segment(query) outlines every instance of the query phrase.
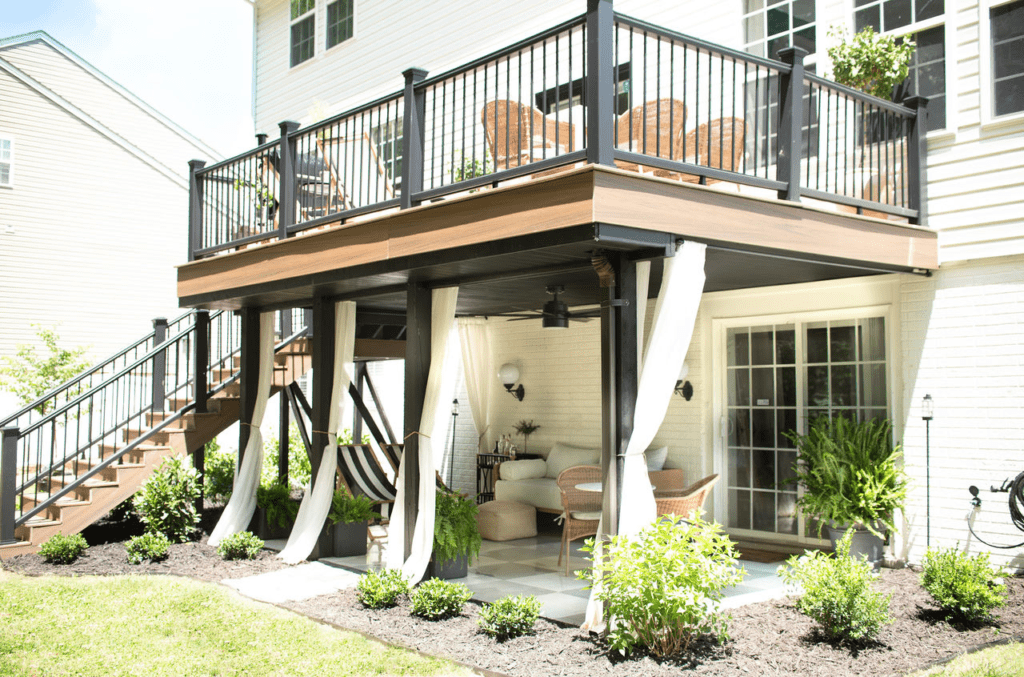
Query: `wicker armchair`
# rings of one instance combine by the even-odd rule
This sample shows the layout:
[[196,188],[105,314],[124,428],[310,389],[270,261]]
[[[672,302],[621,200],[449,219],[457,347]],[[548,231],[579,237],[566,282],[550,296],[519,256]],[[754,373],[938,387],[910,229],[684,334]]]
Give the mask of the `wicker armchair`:
[[[681,158],[678,154],[675,159],[690,163],[727,171],[742,172],[746,125],[742,118],[727,117],[713,120],[709,123],[704,123],[687,133],[685,139],[685,148]],[[701,177],[664,170],[655,170],[655,176],[683,181],[689,183],[701,183]],[[718,183],[718,179],[706,178],[706,184]]]
[[[622,114],[616,121],[615,138],[617,149],[635,153],[669,159],[680,160],[683,147],[686,107],[684,103],[675,99],[660,99],[645,102]],[[642,171],[640,166],[632,162],[616,161],[616,167],[630,171]]]
[[568,577],[570,555],[569,544],[574,540],[597,534],[602,504],[602,492],[583,491],[576,487],[581,483],[601,482],[601,468],[596,466],[577,466],[568,468],[560,473],[556,481],[560,491],[564,513],[563,532],[558,563],[561,564],[563,553],[566,561],[566,573]]
[[688,487],[678,494],[671,496],[662,495],[656,498],[657,512],[658,516],[669,515],[674,515],[686,518],[690,517],[692,513],[701,511],[709,493],[721,476],[717,474],[708,476]]

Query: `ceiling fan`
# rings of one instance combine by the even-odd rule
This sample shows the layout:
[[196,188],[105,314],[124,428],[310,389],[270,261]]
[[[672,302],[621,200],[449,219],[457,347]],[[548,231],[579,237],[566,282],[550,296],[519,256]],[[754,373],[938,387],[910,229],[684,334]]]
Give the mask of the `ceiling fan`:
[[527,311],[519,313],[497,313],[493,315],[514,318],[510,321],[518,321],[542,318],[542,328],[568,328],[568,321],[588,322],[592,318],[599,315],[600,309],[589,310],[580,312],[571,312],[566,304],[559,299],[559,294],[564,293],[564,285],[549,285],[546,289],[547,293],[553,296],[552,300],[545,303],[541,311]]

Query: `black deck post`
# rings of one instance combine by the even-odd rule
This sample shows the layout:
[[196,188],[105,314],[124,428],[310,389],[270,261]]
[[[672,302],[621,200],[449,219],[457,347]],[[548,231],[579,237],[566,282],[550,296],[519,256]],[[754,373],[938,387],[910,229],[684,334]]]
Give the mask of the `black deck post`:
[[[290,414],[288,401],[283,390],[279,394],[279,437],[278,460],[278,478],[281,483],[287,484],[289,468],[288,464],[290,421]],[[293,334],[292,313],[290,308],[279,311],[280,323],[280,337],[282,341]]]
[[278,213],[279,221],[279,239],[287,239],[287,228],[295,223],[296,192],[297,188],[295,167],[296,159],[296,149],[290,138],[290,134],[299,129],[299,123],[292,121],[284,121],[279,123],[280,135],[280,163],[278,168],[280,200]]
[[[335,367],[334,361],[335,341],[335,320],[336,312],[335,303],[322,295],[317,294],[314,298],[312,312],[313,320],[312,325],[315,338],[312,348],[312,394],[311,443],[310,457],[312,477],[310,487],[314,485],[322,462],[324,450],[329,443],[328,434],[330,423],[331,400]],[[334,548],[329,531],[324,530],[318,542],[319,550],[314,551],[313,557],[320,552],[329,552]]]
[[[166,350],[161,350],[154,354],[152,381],[152,413],[161,413],[165,411]],[[168,322],[166,318],[156,318],[153,320],[154,332],[153,347],[157,348],[163,344],[167,337]]]
[[2,436],[0,436],[0,544],[15,542],[16,473],[16,464],[17,444],[20,434],[19,428],[15,427],[2,428]]
[[418,514],[418,500],[419,480],[421,471],[431,472],[430,467],[424,470],[419,467],[419,446],[420,438],[417,434],[420,425],[430,364],[431,334],[431,313],[432,301],[430,289],[412,282],[407,288],[406,322],[407,326],[405,368],[405,436],[405,445],[402,463],[405,467],[404,501],[405,529],[404,559],[411,555],[413,530]]
[[800,201],[800,169],[802,149],[804,74],[804,59],[809,52],[799,47],[788,47],[778,50],[779,59],[791,66],[791,71],[780,75],[779,91],[780,101],[779,112],[777,180],[786,184],[786,188],[778,192],[778,198],[793,201]]
[[195,333],[193,362],[194,368],[194,379],[195,413],[208,413],[208,383],[207,374],[209,366],[209,329],[210,323],[208,310],[198,310],[195,314]]
[[586,102],[588,111],[586,149],[587,161],[592,164],[614,166],[615,95],[613,74],[614,66],[614,10],[612,0],[588,0],[586,20],[587,42],[587,77]]
[[203,247],[202,219],[203,191],[203,184],[197,172],[205,167],[205,160],[194,159],[189,161],[189,177],[188,246],[188,261],[195,261],[195,252]]
[[415,86],[426,77],[428,71],[418,68],[410,68],[403,72],[405,79],[405,91],[404,95],[405,105],[403,123],[403,147],[401,199],[400,208],[405,209],[413,206],[413,195],[423,190],[423,169],[425,109],[425,93],[421,91],[417,92]]
[[636,263],[622,254],[607,254],[615,270],[615,282],[608,290],[607,301],[602,304],[601,321],[602,408],[602,479],[605,500],[603,505],[604,537],[618,534],[619,513],[622,502],[622,477],[623,455],[632,432],[638,381],[637,369]]
[[927,144],[926,138],[927,128],[927,110],[928,98],[915,96],[904,100],[902,104],[916,111],[916,116],[909,121],[907,163],[906,175],[908,194],[908,208],[918,210],[918,216],[909,220],[913,224],[927,226],[928,219],[927,206]]
[[240,348],[241,361],[240,368],[239,434],[238,467],[241,467],[251,430],[251,423],[257,401],[260,366],[260,312],[258,308],[243,308],[241,312],[241,325]]
[[[361,443],[363,435],[363,416],[360,407],[354,407],[353,415],[352,440],[354,444]],[[353,385],[361,401],[364,393],[364,382],[366,369],[364,361],[355,365],[354,374],[355,382]]]

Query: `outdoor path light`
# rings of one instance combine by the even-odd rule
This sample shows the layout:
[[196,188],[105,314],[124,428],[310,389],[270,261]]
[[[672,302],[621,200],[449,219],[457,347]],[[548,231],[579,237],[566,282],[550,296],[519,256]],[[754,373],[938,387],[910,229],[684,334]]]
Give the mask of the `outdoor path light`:
[[922,406],[922,418],[926,424],[926,546],[930,548],[930,423],[933,418],[934,410],[934,403],[930,394],[926,394],[923,399]]

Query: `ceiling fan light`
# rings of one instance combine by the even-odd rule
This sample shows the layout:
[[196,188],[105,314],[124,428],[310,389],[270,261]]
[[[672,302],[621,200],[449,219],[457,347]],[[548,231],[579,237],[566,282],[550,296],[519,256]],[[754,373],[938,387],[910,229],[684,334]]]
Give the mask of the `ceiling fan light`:
[[547,329],[563,329],[568,328],[568,318],[564,315],[547,315],[545,314],[542,319],[542,328]]

